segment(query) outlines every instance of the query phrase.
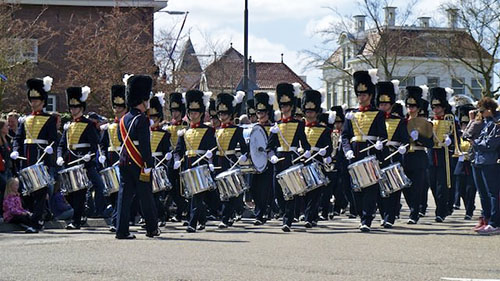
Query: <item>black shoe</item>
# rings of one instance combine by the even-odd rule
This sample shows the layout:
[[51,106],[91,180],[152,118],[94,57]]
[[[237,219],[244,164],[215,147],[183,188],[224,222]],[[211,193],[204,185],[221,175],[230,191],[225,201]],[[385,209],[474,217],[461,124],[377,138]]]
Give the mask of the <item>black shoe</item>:
[[38,233],[38,230],[32,227],[28,227],[25,231],[25,233]]
[[281,229],[282,229],[283,232],[290,232],[291,230],[289,226],[287,225],[283,225]]
[[328,220],[328,217],[327,219],[328,216],[324,217],[326,216],[320,215],[319,218],[319,220],[324,221]]
[[353,214],[349,214],[348,218],[351,219],[353,219],[357,217],[357,215]]
[[115,233],[116,231],[116,227],[114,226],[110,226],[109,229],[110,232]]
[[186,230],[186,232],[191,233],[195,233],[196,231],[196,229],[190,226],[188,226]]
[[173,222],[179,222],[182,221],[177,218],[177,217],[173,217],[173,219],[172,217],[170,221]]
[[362,225],[361,225],[359,229],[360,229],[361,232],[370,232],[371,228],[370,230],[370,227],[364,224]]
[[228,226],[232,226],[234,222],[234,220],[232,219],[230,219],[227,224]]
[[213,215],[208,215],[207,218],[207,220],[214,221],[212,220],[217,220],[217,218]]
[[440,223],[444,222],[444,218],[443,218],[440,216],[436,216],[435,221],[436,222]]
[[80,225],[74,225],[73,223],[69,223],[65,228],[68,230],[75,230],[80,229]]
[[219,229],[224,229],[228,228],[228,225],[222,222],[220,222],[220,224],[218,226]]
[[317,225],[317,221],[312,221],[311,223],[313,227],[316,227]]
[[406,222],[408,223],[406,224],[413,225],[417,224],[417,221],[412,219],[410,219]]
[[312,224],[309,222],[305,222],[304,226],[307,228],[312,228]]
[[205,229],[205,224],[200,224],[199,226],[198,224],[197,230],[199,230],[200,231]]
[[187,226],[190,224],[186,221],[184,221],[183,224],[183,226]]
[[426,215],[426,213],[424,212],[419,212],[419,217],[425,217]]
[[458,210],[460,210],[460,206],[459,205],[455,205],[454,204],[453,209]]
[[154,238],[156,236],[160,236],[161,232],[161,231],[158,227],[155,231],[151,232],[147,232],[146,235],[146,236],[150,238]]
[[264,223],[260,220],[255,220],[253,224],[253,225],[258,226],[258,225],[262,225]]
[[137,237],[133,234],[129,233],[129,234],[124,236],[120,235],[116,235],[115,238],[118,239],[122,239],[129,240],[134,239]]
[[469,215],[465,215],[464,220],[471,220],[472,218],[473,217]]
[[384,227],[384,228],[389,229],[393,228],[393,224],[388,222],[385,222]]
[[160,221],[158,224],[159,227],[164,227],[166,224],[166,222],[164,221]]

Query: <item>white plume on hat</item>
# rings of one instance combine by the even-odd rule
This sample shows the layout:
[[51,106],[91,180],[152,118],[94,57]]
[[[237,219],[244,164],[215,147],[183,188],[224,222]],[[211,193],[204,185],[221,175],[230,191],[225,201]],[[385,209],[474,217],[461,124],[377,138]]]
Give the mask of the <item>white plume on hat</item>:
[[404,100],[397,100],[396,103],[400,103],[398,104],[402,105],[403,115],[406,115],[407,112],[405,102]]
[[447,95],[446,99],[449,100],[453,94],[454,92],[454,90],[452,88],[446,87],[445,90],[447,94]]
[[156,93],[155,96],[156,97],[157,97],[162,107],[166,106],[165,105],[165,93],[160,91],[161,92]]
[[426,100],[427,100],[428,96],[429,89],[427,85],[422,85],[418,86],[422,89],[422,98]]
[[400,81],[396,79],[392,80],[391,81],[392,85],[393,83],[394,89],[395,94],[398,94],[399,92],[399,87]]
[[210,105],[210,99],[212,95],[212,92],[210,91],[206,91],[208,92],[204,92],[203,98],[203,102],[206,109],[208,110],[208,109]]
[[43,85],[44,85],[43,87],[44,91],[49,92],[51,89],[53,81],[53,78],[49,76],[45,76],[43,79]]
[[280,110],[276,110],[275,112],[274,110],[274,120],[277,121],[281,119],[281,112]]
[[371,78],[371,81],[374,85],[378,83],[378,79],[377,72],[378,74],[378,69],[370,69],[369,68],[368,73]]
[[296,82],[294,83],[292,83],[294,90],[293,92],[295,97],[299,97],[301,91],[301,87],[300,83]]
[[342,107],[344,114],[346,110],[347,110],[348,106],[348,105],[345,103],[341,105],[341,109]]
[[186,92],[184,92],[180,95],[182,95],[182,103],[185,104],[186,104]]
[[234,107],[238,104],[242,102],[245,96],[245,92],[243,91],[237,91],[232,103],[233,107]]
[[275,93],[271,93],[273,92],[269,93],[268,94],[269,97],[268,104],[272,106],[273,104],[274,106],[275,99],[276,97]]
[[127,86],[128,82],[128,79],[134,75],[132,74],[124,74],[123,78],[122,80],[125,86]]
[[328,114],[328,123],[330,124],[334,124],[335,122],[336,116],[336,112],[334,109],[333,111],[329,111]]
[[83,88],[82,86],[81,92],[82,90],[82,95],[80,99],[81,102],[85,102],[88,98],[89,95],[91,91],[90,87],[86,86],[84,86]]

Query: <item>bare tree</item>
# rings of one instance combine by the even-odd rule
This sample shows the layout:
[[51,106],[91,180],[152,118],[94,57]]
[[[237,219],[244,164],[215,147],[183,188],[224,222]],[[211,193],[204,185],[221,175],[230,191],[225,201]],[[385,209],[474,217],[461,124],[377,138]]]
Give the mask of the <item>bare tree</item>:
[[493,96],[499,93],[500,87],[494,85],[494,79],[500,77],[498,71],[495,67],[500,53],[500,2],[497,0],[455,0],[447,3],[442,6],[448,13],[452,24],[455,24],[455,31],[450,33],[436,41],[435,44],[439,46],[442,51],[443,56],[447,59],[445,62],[455,79],[471,89],[471,85],[465,81],[460,81],[460,75],[455,75],[454,70],[454,65],[458,63],[466,67],[471,72],[475,74],[475,78],[478,82],[475,86],[479,86],[483,96]]
[[109,90],[113,84],[122,83],[122,78],[125,73],[136,74],[146,74],[155,75],[158,71],[154,64],[153,56],[152,25],[150,17],[144,16],[144,11],[139,8],[122,8],[116,7],[109,13],[102,13],[95,18],[89,17],[75,23],[68,34],[65,44],[70,47],[67,56],[67,62],[71,66],[66,79],[67,85],[88,85],[93,90],[88,103],[91,110],[96,110],[104,114],[112,114],[109,99]]
[[[15,109],[20,110],[26,109],[24,83],[28,79],[36,72],[38,64],[45,61],[52,48],[52,44],[50,41],[57,33],[47,26],[47,22],[43,20],[45,9],[42,9],[40,13],[34,17],[34,21],[16,18],[16,13],[20,8],[19,6],[0,1],[0,102],[0,110],[7,111]],[[41,55],[37,52],[38,48],[43,45],[47,52]]]

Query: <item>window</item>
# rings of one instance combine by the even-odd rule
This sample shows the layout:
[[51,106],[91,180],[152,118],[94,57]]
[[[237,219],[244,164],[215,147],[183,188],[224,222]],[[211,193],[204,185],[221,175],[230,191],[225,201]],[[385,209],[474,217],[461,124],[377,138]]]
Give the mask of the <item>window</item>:
[[473,97],[478,98],[476,99],[481,99],[482,95],[482,92],[485,85],[485,80],[483,79],[478,79],[472,78],[471,83],[471,89]]
[[52,112],[56,111],[56,96],[54,95],[48,95],[47,100],[46,108],[46,112]]
[[38,39],[12,39],[10,47],[11,47],[10,54],[10,61],[21,62],[28,60],[34,63],[38,62]]
[[327,95],[326,100],[326,105],[327,109],[329,109],[331,104],[331,101],[334,89],[333,84],[334,83],[327,82],[326,85],[326,91]]
[[464,85],[462,81],[464,81],[464,79],[462,78],[456,78],[458,79],[452,78],[452,83],[451,87],[454,91],[454,94],[465,94],[464,87]]
[[438,87],[439,87],[440,82],[440,78],[438,77],[428,77],[427,80],[427,85],[429,88]]
[[342,53],[342,67],[345,68],[346,68],[346,63],[347,55],[346,51],[347,52],[345,47],[344,46]]

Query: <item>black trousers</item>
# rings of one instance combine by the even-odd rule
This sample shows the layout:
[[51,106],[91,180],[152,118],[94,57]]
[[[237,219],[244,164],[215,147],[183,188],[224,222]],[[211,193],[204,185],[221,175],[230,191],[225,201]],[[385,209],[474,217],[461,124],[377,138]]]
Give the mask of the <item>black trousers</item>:
[[72,192],[66,195],[66,199],[71,206],[74,210],[72,221],[73,225],[78,226],[82,225],[81,224],[81,219],[85,209],[85,204],[87,192],[87,188]]
[[30,196],[32,199],[33,204],[32,205],[32,212],[33,214],[31,218],[33,224],[35,228],[40,229],[43,225],[39,222],[43,220],[43,215],[46,209],[47,204],[47,200],[48,188],[46,187],[39,190],[32,192]]
[[[284,199],[282,188],[277,181],[275,176],[275,197],[277,200],[279,208],[284,211],[283,221],[283,225],[291,226],[295,216],[296,204],[296,196],[292,197],[289,201]],[[275,165],[276,175],[283,171],[292,166],[292,152],[287,152],[283,153],[278,153],[278,158],[286,158]]]
[[255,207],[254,212],[257,220],[263,221],[265,215],[269,213],[274,184],[273,175],[273,167],[269,164],[270,165],[264,172],[260,174],[256,174],[252,175],[250,186],[251,185],[250,190],[255,203]]
[[472,216],[475,209],[475,205],[476,189],[473,178],[472,174],[467,175],[459,175],[455,176],[456,178],[456,186],[457,190],[456,194],[455,203],[459,203],[456,205],[460,206],[460,198],[464,201],[465,210],[467,216]]
[[382,197],[379,191],[378,196],[379,208],[381,216],[384,221],[389,223],[394,224],[397,211],[399,207],[400,197],[401,191],[398,191],[391,194],[387,197]]
[[146,221],[146,230],[149,232],[154,232],[157,228],[157,219],[152,190],[151,181],[147,182],[141,181],[139,180],[140,172],[140,168],[136,166],[120,166],[120,188],[118,196],[118,201],[117,236],[127,236],[129,233],[129,225],[131,205],[135,195],[137,195],[143,214],[143,216]]
[[306,193],[305,200],[305,221],[312,223],[313,222],[318,220],[319,203],[320,197],[323,191],[326,187],[327,186],[322,186]]
[[361,220],[361,224],[364,224],[370,227],[373,219],[373,215],[376,209],[377,198],[379,191],[379,184],[375,184],[368,187],[364,188],[359,192],[354,192],[354,197],[356,204],[357,212],[360,216]]
[[429,169],[429,173],[430,185],[433,195],[435,201],[436,207],[435,215],[443,218],[443,219],[447,216],[449,212],[449,208],[448,204],[449,200],[449,194],[450,190],[447,186],[446,174],[446,170],[444,166],[430,166]]
[[[180,219],[181,221],[183,212],[186,212],[188,207],[188,203],[186,199],[182,196],[180,186],[180,174],[179,170],[168,169],[168,177],[172,185],[172,189],[169,192],[169,196],[173,201],[176,205],[176,212],[175,216],[179,221]],[[168,209],[169,205],[167,205]]]
[[423,196],[423,191],[427,192],[428,188],[426,186],[426,169],[418,169],[416,170],[406,170],[405,172],[408,177],[412,183],[410,187],[403,190],[403,193],[410,209],[410,214],[409,218],[417,222],[419,219],[419,210],[421,199]]
[[201,225],[205,225],[207,220],[207,208],[205,202],[208,192],[202,192],[197,194],[196,195],[195,193],[191,199],[190,214],[189,221],[189,226],[196,228],[196,227],[198,223]]

